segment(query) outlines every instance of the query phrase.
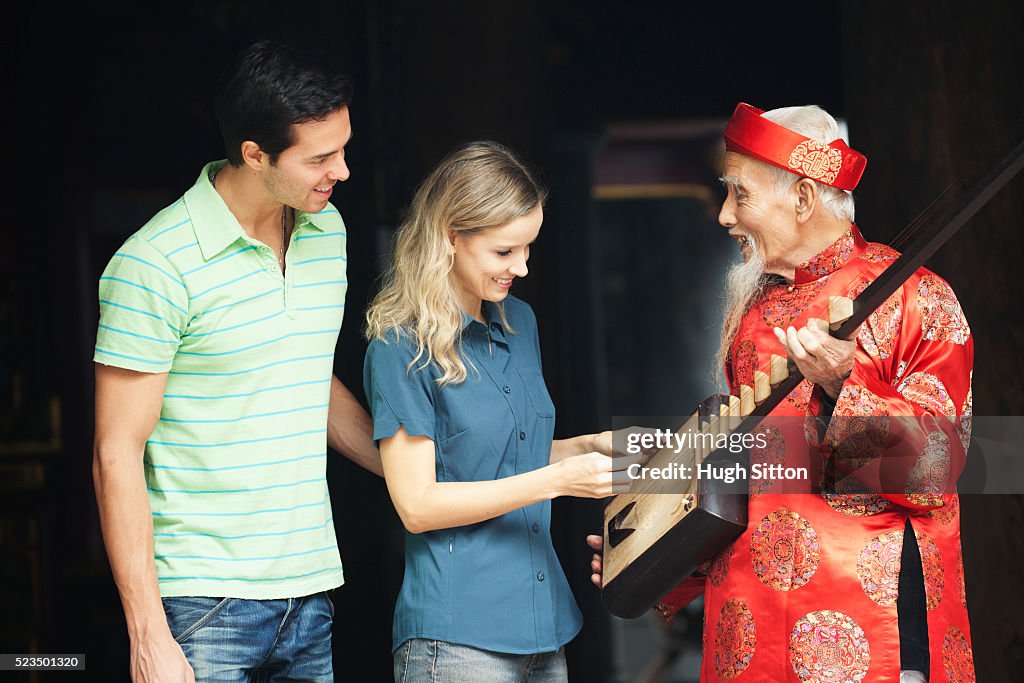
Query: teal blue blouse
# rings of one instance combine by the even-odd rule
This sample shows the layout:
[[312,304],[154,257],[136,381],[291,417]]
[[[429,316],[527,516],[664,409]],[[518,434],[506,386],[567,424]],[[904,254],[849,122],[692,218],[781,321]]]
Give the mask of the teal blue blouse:
[[[504,304],[510,331],[503,328],[493,303],[483,302],[487,325],[464,315],[462,345],[469,377],[460,384],[438,388],[439,370],[434,364],[421,370],[407,369],[416,352],[408,334],[370,343],[364,365],[364,387],[372,410],[375,440],[393,437],[401,424],[410,435],[426,436],[434,442],[437,482],[486,481],[533,471],[549,463],[556,414],[543,378],[535,316],[528,304],[510,295]],[[464,644],[491,651],[520,654],[556,651],[580,631],[582,619],[551,542],[549,500],[473,525],[406,535],[405,573],[394,616],[393,650],[410,638],[426,638]]]

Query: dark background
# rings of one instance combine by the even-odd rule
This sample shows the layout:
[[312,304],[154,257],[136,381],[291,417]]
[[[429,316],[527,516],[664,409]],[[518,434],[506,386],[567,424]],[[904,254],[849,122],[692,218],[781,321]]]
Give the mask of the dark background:
[[[360,395],[363,346],[359,328],[383,247],[417,183],[445,152],[461,141],[490,137],[513,147],[536,166],[552,189],[545,226],[518,294],[532,304],[540,320],[546,375],[558,411],[560,437],[606,428],[614,414],[686,414],[707,392],[720,267],[734,254],[713,220],[718,191],[708,156],[694,151],[653,170],[653,180],[686,181],[671,199],[609,201],[594,190],[608,179],[608,152],[621,142],[655,166],[659,145],[709,138],[742,99],[764,109],[815,102],[848,122],[852,144],[870,159],[857,195],[858,223],[869,240],[888,242],[1024,111],[1024,5],[1018,2],[671,3],[524,2],[302,2],[219,0],[151,4],[116,0],[86,4],[8,3],[4,10],[4,192],[0,284],[0,652],[86,653],[91,680],[122,680],[127,670],[127,636],[101,540],[91,484],[92,365],[98,273],[125,238],[191,185],[205,161],[224,157],[209,100],[223,60],[246,44],[263,37],[308,45],[328,55],[355,78],[354,137],[348,153],[352,176],[333,197],[349,226],[349,311],[337,350],[336,373]],[[977,415],[1024,415],[1020,286],[1024,178],[1019,177],[928,264],[954,286],[975,334],[974,408]],[[339,680],[388,681],[391,612],[401,577],[401,531],[382,482],[337,456],[328,469],[347,584],[336,593],[336,669]],[[964,496],[961,530],[978,680],[1015,681],[1024,669],[1022,497]],[[555,511],[555,541],[588,621],[568,652],[573,681],[612,681],[612,632],[596,592],[588,586],[583,534],[599,527],[597,503],[559,501]]]

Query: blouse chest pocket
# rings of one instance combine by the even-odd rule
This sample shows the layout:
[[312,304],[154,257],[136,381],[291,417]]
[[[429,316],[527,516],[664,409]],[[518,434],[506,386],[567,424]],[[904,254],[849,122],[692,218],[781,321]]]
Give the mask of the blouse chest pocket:
[[525,386],[531,406],[539,417],[553,417],[555,412],[554,405],[547,390],[540,367],[526,367],[516,369]]

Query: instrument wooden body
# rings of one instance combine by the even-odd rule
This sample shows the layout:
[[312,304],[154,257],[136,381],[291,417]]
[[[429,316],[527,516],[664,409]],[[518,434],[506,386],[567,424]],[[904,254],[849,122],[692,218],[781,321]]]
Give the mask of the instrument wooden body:
[[[717,556],[742,533],[747,524],[747,480],[740,477],[729,483],[725,478],[699,478],[692,476],[684,481],[661,479],[634,483],[632,492],[614,497],[605,508],[602,599],[612,614],[626,618],[638,617],[702,563]],[[784,357],[772,356],[769,373],[756,371],[754,387],[742,386],[738,396],[716,395],[705,400],[677,433],[698,433],[712,437],[737,431],[750,431],[758,419],[755,409],[768,403],[771,385],[779,387],[792,375]],[[675,464],[695,469],[700,464],[731,468],[748,466],[748,453],[697,449],[682,450],[678,455],[671,449],[663,449],[649,461],[648,468],[661,468]],[[852,300],[831,296],[829,306],[832,328],[838,327],[852,312]],[[818,320],[819,327],[828,328],[830,324]]]
[[[747,523],[747,479],[740,479],[730,485],[714,479],[697,480],[695,476],[681,494],[678,482],[634,483],[632,492],[614,497],[605,508],[602,598],[611,613],[628,618],[640,616],[705,561],[724,551],[743,532]],[[1024,144],[1018,137],[1010,152],[945,209],[927,216],[928,223],[910,227],[921,229],[913,244],[853,301],[840,296],[828,298],[828,322],[811,320],[841,339],[851,339],[859,326],[1000,189],[1024,167]],[[697,430],[703,433],[750,433],[799,383],[803,377],[780,356],[772,356],[768,372],[755,371],[754,387],[740,387],[739,396],[714,396],[704,402],[679,432]],[[654,456],[647,467],[661,467],[675,463],[693,467],[701,462],[747,466],[747,453],[684,451],[678,455],[666,448]]]
[[[723,479],[690,480],[685,493],[669,492],[681,486],[679,482],[658,481],[652,490],[618,495],[612,500],[605,509],[602,598],[611,612],[621,617],[634,618],[643,614],[650,606],[674,587],[680,579],[693,573],[699,564],[713,557],[742,533],[747,524],[747,482],[742,479],[727,485]],[[675,463],[691,466],[705,462],[728,467],[745,459],[726,452],[715,452],[705,459],[692,451],[679,455],[666,448],[651,459],[648,467],[663,467]],[[719,406],[728,405],[730,397],[717,395],[706,400],[680,431],[700,427],[702,431],[723,428]],[[677,552],[681,548],[695,549],[692,553]]]

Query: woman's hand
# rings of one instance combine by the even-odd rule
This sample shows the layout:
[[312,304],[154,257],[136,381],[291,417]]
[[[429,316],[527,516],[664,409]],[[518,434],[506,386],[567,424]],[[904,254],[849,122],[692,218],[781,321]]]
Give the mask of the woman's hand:
[[[592,435],[591,450],[615,458],[634,455],[640,455],[640,464],[644,465],[660,450],[653,446],[644,448],[640,444],[640,440],[636,438],[634,446],[629,444],[628,434],[654,433],[655,429],[642,427],[630,427],[614,431],[608,430]],[[636,451],[631,454],[630,450]]]
[[555,465],[558,480],[557,487],[558,495],[588,498],[602,498],[628,491],[632,482],[627,473],[628,468],[632,465],[640,463],[640,455],[627,455],[619,457],[610,457],[599,452],[592,452],[566,458]]

